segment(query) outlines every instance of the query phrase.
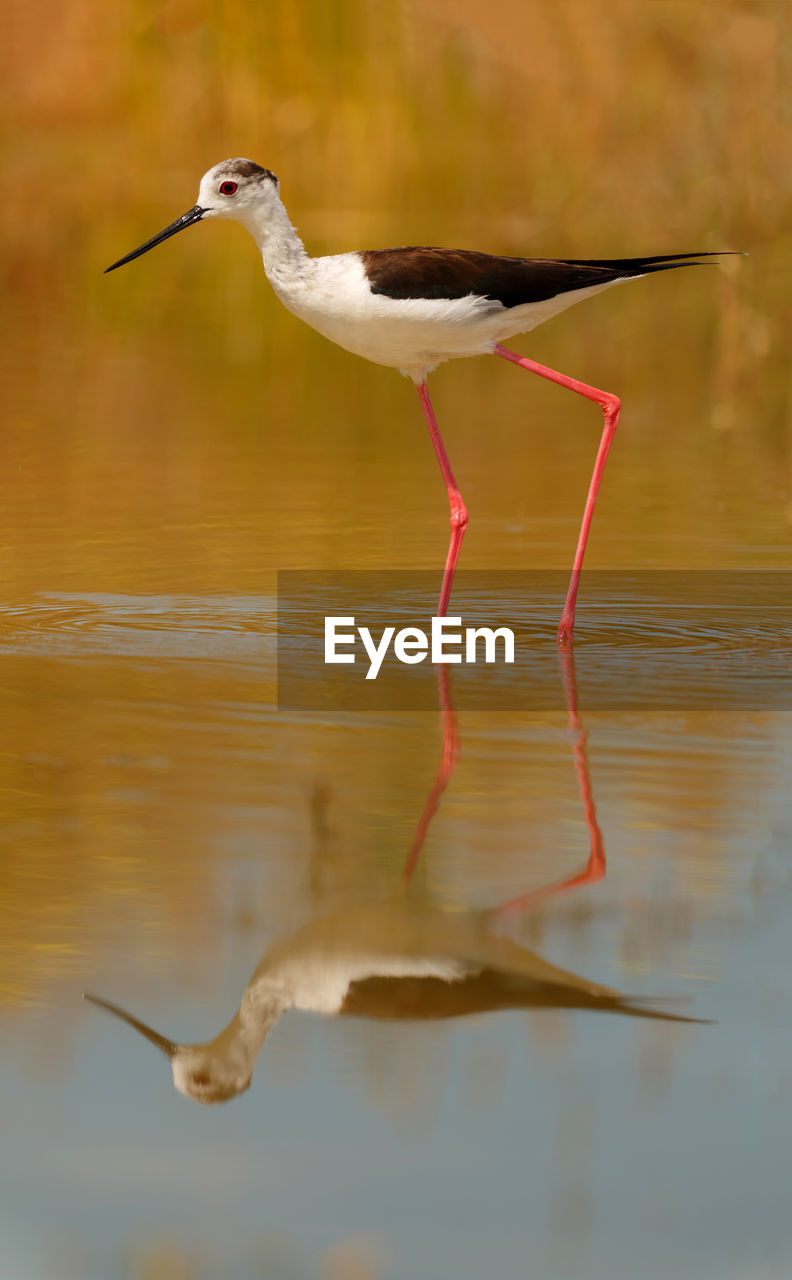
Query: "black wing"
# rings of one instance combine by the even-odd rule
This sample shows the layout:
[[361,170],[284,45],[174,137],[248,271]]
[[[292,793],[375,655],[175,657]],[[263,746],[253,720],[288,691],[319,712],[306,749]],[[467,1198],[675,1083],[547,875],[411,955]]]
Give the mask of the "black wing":
[[503,257],[472,251],[424,247],[361,251],[360,255],[372,292],[396,299],[453,299],[473,295],[499,302],[505,308],[542,301],[564,293],[664,270],[695,264],[694,260],[715,256],[709,253],[691,253],[638,258],[598,260],[568,260]]

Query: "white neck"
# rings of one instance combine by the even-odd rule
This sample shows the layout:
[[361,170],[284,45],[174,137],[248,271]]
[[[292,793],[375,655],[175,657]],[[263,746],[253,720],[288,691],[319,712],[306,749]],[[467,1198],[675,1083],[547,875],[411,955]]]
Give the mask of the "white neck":
[[271,280],[280,276],[292,276],[304,269],[311,260],[291,223],[284,205],[273,190],[265,204],[250,210],[243,219],[243,223],[250,232],[260,249],[266,274]]
[[239,1009],[230,1022],[213,1043],[220,1056],[236,1057],[250,1061],[250,1070],[268,1033],[292,1002],[290,998],[276,986],[271,986],[266,980],[256,983],[254,979],[245,991]]
[[243,1000],[243,1005],[227,1026],[212,1043],[212,1048],[219,1061],[224,1061],[229,1065],[245,1066],[248,1073],[252,1072],[253,1066],[268,1033],[278,1020],[283,1009],[282,1004],[273,1004],[252,1009]]

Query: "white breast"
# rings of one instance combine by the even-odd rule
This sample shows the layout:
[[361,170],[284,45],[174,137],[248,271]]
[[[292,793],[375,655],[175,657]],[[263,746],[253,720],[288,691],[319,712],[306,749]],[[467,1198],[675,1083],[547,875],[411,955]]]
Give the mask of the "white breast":
[[454,356],[480,354],[491,349],[492,341],[480,328],[481,321],[495,309],[502,312],[500,304],[470,296],[457,300],[395,299],[372,293],[360,258],[356,252],[311,260],[310,270],[296,279],[280,279],[275,271],[270,273],[270,280],[277,295],[287,308],[336,344],[373,362],[409,371],[426,369]]

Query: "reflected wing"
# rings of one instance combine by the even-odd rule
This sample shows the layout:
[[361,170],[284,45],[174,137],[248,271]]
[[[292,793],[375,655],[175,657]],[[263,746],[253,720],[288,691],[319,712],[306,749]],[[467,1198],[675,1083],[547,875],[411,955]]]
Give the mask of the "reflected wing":
[[703,1020],[672,1014],[648,1002],[642,1003],[626,1000],[606,988],[587,991],[558,984],[527,979],[522,976],[486,968],[473,975],[450,982],[436,977],[413,977],[403,978],[373,977],[351,983],[339,1012],[344,1015],[382,1020],[438,1020],[505,1009],[586,1009],[651,1020],[700,1024]]

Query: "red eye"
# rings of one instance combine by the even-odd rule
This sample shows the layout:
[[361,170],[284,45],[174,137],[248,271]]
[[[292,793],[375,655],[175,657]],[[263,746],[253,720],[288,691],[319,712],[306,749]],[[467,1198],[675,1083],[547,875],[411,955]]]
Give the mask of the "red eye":
[[232,181],[225,181],[221,183],[219,190],[221,193],[228,196],[232,195],[236,192],[238,184]]

